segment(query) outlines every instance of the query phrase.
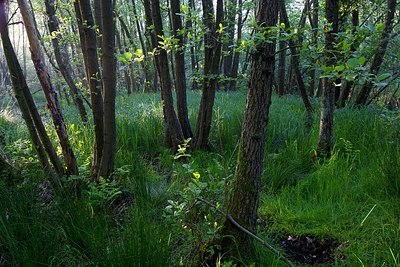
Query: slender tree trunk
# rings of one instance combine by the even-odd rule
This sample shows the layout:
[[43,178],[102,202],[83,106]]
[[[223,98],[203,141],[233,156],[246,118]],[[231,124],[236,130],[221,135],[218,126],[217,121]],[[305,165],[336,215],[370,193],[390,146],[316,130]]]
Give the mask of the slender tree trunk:
[[73,73],[68,53],[65,44],[63,44],[61,35],[60,30],[58,18],[56,17],[55,2],[54,0],[45,0],[46,11],[48,18],[48,26],[51,33],[56,33],[56,35],[52,37],[52,44],[54,51],[55,58],[58,66],[63,77],[69,87],[74,103],[78,109],[81,118],[84,123],[88,122],[87,121],[87,115],[82,96],[80,90],[76,85],[73,79]]
[[[344,86],[339,99],[337,103],[337,108],[341,108],[345,107],[347,99],[349,98],[351,91],[354,86],[354,81],[347,81],[341,84],[345,85]],[[359,26],[359,13],[358,8],[355,8],[352,12],[352,18],[353,34],[355,34],[358,26]],[[352,42],[350,49],[351,52],[355,52],[357,48],[357,46],[353,43]]]
[[[299,92],[303,102],[305,108],[307,112],[306,127],[308,129],[310,129],[312,121],[313,113],[313,109],[308,97],[305,85],[302,76],[300,69],[300,55],[297,49],[297,43],[291,38],[289,41],[289,45],[292,56],[292,69],[295,75],[298,87]],[[280,3],[280,12],[282,20],[287,28],[290,28],[290,23],[287,14],[286,10],[285,1],[281,0]]]
[[232,72],[233,62],[234,48],[235,22],[236,12],[237,0],[226,0],[225,11],[226,9],[225,16],[225,20],[223,24],[226,28],[225,31],[224,44],[222,48],[222,52],[223,56],[222,60],[223,66],[223,73],[225,78],[228,79],[223,85],[225,88],[225,90],[232,90],[231,86]]
[[[232,79],[230,87],[232,91],[237,89],[237,83],[239,66],[240,56],[240,52],[236,49],[235,49],[232,66]],[[243,20],[243,7],[242,0],[238,0],[238,11],[237,30],[237,34],[236,47],[239,47],[242,38]]]
[[78,24],[80,29],[80,35],[83,35],[83,43],[81,43],[82,51],[85,59],[85,65],[86,75],[90,91],[94,124],[94,147],[93,172],[93,177],[97,177],[99,171],[103,148],[104,140],[103,108],[102,89],[100,70],[98,57],[96,35],[94,27],[94,22],[91,8],[89,0],[78,0],[74,2],[76,14],[78,19]]
[[[312,0],[313,9],[312,12],[312,18],[310,22],[312,27],[312,31],[311,42],[314,47],[317,47],[318,43],[318,39],[319,11],[319,0]],[[317,61],[314,55],[311,59],[310,81],[309,95],[312,97],[315,95],[316,75],[316,65]]]
[[18,0],[18,5],[21,12],[28,37],[32,59],[36,70],[37,75],[42,87],[47,100],[48,107],[52,117],[54,126],[56,130],[62,150],[66,167],[66,175],[74,175],[78,174],[78,167],[76,159],[69,141],[66,127],[59,103],[56,91],[55,91],[51,82],[49,73],[45,63],[43,53],[40,48],[40,44],[36,27],[29,9],[29,6],[26,0]]
[[[50,158],[56,155],[46,132],[47,140],[38,134],[43,134],[43,132],[39,133],[39,129],[43,131],[44,127],[39,116],[28,87],[21,67],[16,54],[11,43],[7,27],[7,24],[5,8],[5,0],[0,0],[0,32],[5,56],[9,70],[15,96],[21,111],[23,118],[25,121],[32,140],[33,146],[38,155],[39,160],[45,172],[49,177],[55,189],[62,191],[62,185],[60,177],[64,173],[61,164],[58,158],[53,158],[52,162],[56,172],[51,167],[48,160],[48,154]],[[28,102],[26,97],[29,93],[30,98]],[[36,128],[39,124],[40,121],[42,128]],[[45,154],[50,151],[54,153]],[[34,110],[37,112],[32,112]]]
[[205,54],[204,61],[204,72],[203,91],[199,111],[197,126],[196,136],[195,140],[197,148],[206,149],[210,148],[209,138],[211,127],[213,109],[217,82],[217,77],[219,70],[219,66],[221,54],[221,48],[220,35],[217,31],[222,21],[223,13],[223,0],[217,0],[217,9],[216,16],[214,19],[214,9],[212,0],[202,0],[203,8],[203,22],[206,28],[204,34],[204,46],[205,44],[204,53]]
[[[192,86],[192,90],[197,90],[198,88],[198,83],[196,79],[196,77],[198,73],[198,62],[196,54],[197,51],[195,43],[194,45],[193,43],[190,47],[191,68],[192,73],[191,74]],[[196,36],[196,30],[194,25],[193,24],[192,18],[188,18],[186,24],[186,32],[193,32],[193,35]],[[196,9],[194,0],[189,0],[189,4],[190,12],[194,12],[192,11]]]
[[[259,201],[259,191],[260,183],[263,167],[265,136],[269,117],[269,109],[271,102],[271,97],[274,78],[274,74],[275,62],[274,58],[275,50],[275,42],[265,42],[255,47],[256,51],[252,55],[252,64],[246,108],[243,124],[233,187],[228,209],[228,213],[238,222],[244,227],[254,233],[257,233],[257,213]],[[227,240],[226,244],[222,243],[224,252],[228,250],[229,255],[240,255],[242,259],[242,264],[250,264],[255,261],[256,257],[252,238],[237,228],[230,221],[226,221],[224,234],[234,237],[236,242]],[[278,18],[279,0],[260,0],[258,3],[256,21],[258,25],[268,26],[272,27],[276,25]]]
[[177,46],[179,47],[174,50],[175,66],[175,85],[177,100],[177,109],[179,122],[180,122],[185,139],[194,137],[193,136],[190,123],[188,116],[186,85],[185,58],[185,46],[183,34],[179,32],[183,29],[181,18],[180,1],[178,0],[170,0],[171,14],[173,33],[174,37],[178,39]]
[[98,175],[102,177],[110,177],[114,169],[114,165],[116,145],[116,119],[115,110],[116,88],[116,69],[115,46],[115,31],[114,8],[112,0],[103,0],[101,3],[101,8],[102,12],[101,16],[102,34],[102,54],[101,52],[103,90],[104,94],[104,102],[103,100],[104,109],[103,120],[104,124],[103,151]]
[[171,79],[169,71],[168,59],[166,50],[159,47],[158,45],[161,40],[160,36],[164,36],[162,22],[159,0],[151,0],[149,8],[145,6],[147,23],[152,23],[146,25],[149,27],[154,26],[154,33],[150,34],[153,47],[157,70],[160,79],[161,87],[161,94],[163,102],[164,115],[167,126],[166,135],[166,139],[171,145],[174,153],[178,149],[178,145],[182,143],[184,139],[182,129],[174,109],[172,92],[171,87]]
[[152,90],[151,85],[150,78],[152,74],[154,75],[151,70],[150,65],[151,60],[148,60],[146,44],[142,33],[142,28],[140,23],[140,19],[137,14],[136,3],[135,5],[135,0],[132,0],[133,11],[136,23],[136,27],[139,39],[144,57],[143,63],[142,63],[144,74],[144,91],[148,92],[151,91],[155,91],[154,87]]
[[[277,92],[279,96],[282,96],[286,94],[285,85],[286,63],[287,47],[287,43],[285,40],[281,40],[283,39],[283,34],[282,29],[279,33],[279,57],[278,64],[277,85]],[[282,14],[280,14],[280,21],[281,23],[285,23],[282,18]]]
[[[333,84],[334,80],[325,78],[323,80],[323,91],[320,124],[320,129],[317,148],[317,157],[330,157],[333,146],[333,123],[335,104],[335,89]],[[336,63],[336,57],[332,53],[335,49],[335,42],[338,31],[338,23],[339,1],[333,0],[326,0],[326,23],[331,24],[331,29],[325,33],[325,66],[334,66]]]
[[[380,43],[375,53],[370,69],[370,73],[374,75],[378,75],[380,69],[389,43],[391,33],[393,29],[393,23],[396,7],[396,0],[387,0],[387,13],[385,21],[385,27],[382,33]],[[367,102],[370,93],[373,87],[373,83],[369,80],[364,83],[356,99],[355,104],[358,105],[365,105]]]

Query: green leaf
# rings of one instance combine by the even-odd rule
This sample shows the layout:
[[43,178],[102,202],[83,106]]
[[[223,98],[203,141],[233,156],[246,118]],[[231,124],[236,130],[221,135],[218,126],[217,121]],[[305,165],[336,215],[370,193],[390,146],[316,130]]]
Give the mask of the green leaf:
[[351,58],[346,62],[347,65],[350,69],[354,69],[359,66],[359,59],[357,58]]
[[388,78],[392,76],[390,73],[384,73],[382,74],[377,77],[377,81],[380,82],[387,79]]
[[366,57],[363,56],[359,58],[359,62],[360,66],[363,66],[366,62],[367,61]]
[[183,4],[181,6],[181,11],[182,9],[183,13],[189,13],[189,10],[187,6]]
[[344,70],[345,68],[345,66],[344,65],[340,65],[335,67],[335,71],[338,71],[339,72]]
[[132,60],[132,56],[133,56],[131,52],[125,52],[124,54],[124,58],[125,57],[127,61],[131,61]]

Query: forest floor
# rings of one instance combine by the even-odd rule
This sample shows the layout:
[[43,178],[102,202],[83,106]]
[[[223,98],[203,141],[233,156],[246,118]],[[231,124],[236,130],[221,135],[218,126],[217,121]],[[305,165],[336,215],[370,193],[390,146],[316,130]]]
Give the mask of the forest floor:
[[[219,230],[225,220],[215,209],[197,200],[201,198],[213,203],[221,210],[225,210],[235,168],[237,150],[245,104],[245,92],[217,93],[211,138],[212,151],[192,151],[189,147],[178,155],[172,155],[163,143],[163,126],[161,102],[157,94],[138,94],[118,98],[117,125],[118,136],[115,174],[113,180],[103,180],[97,185],[86,178],[90,170],[92,151],[93,130],[82,125],[74,108],[64,105],[69,134],[79,162],[81,175],[69,179],[65,184],[72,186],[75,180],[83,181],[82,196],[62,198],[54,194],[44,179],[24,126],[18,115],[6,110],[10,102],[0,103],[0,131],[3,137],[2,153],[20,170],[19,176],[12,179],[0,173],[0,266],[19,265],[74,266],[199,266],[211,260],[207,257],[217,248],[221,238]],[[349,107],[335,112],[335,143],[333,155],[330,159],[317,161],[314,156],[319,127],[317,111],[311,131],[306,133],[304,108],[296,95],[281,98],[273,97],[266,139],[265,167],[262,177],[258,235],[275,247],[298,266],[400,266],[400,114],[378,106],[357,109]],[[260,258],[260,266],[285,266],[285,262],[256,242]],[[189,116],[194,127],[200,96],[199,92],[189,92]],[[213,263],[216,266],[235,266],[223,256],[218,254]],[[319,100],[315,99],[312,104],[318,111]],[[48,127],[54,141],[56,134]]]

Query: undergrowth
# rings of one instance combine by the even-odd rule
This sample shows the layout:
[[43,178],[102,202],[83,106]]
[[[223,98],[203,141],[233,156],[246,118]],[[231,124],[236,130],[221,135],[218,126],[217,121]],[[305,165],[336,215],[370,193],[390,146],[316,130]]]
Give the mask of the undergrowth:
[[[215,209],[197,201],[198,197],[206,199],[225,211],[235,170],[237,150],[245,104],[245,92],[217,93],[211,137],[212,151],[192,151],[188,142],[181,151],[182,155],[171,155],[163,140],[164,132],[161,101],[158,94],[138,94],[118,98],[116,170],[113,181],[103,180],[97,185],[87,179],[92,159],[93,128],[82,125],[74,107],[64,106],[69,135],[80,165],[80,175],[70,179],[82,180],[83,190],[81,198],[55,196],[43,183],[44,177],[22,123],[18,118],[9,119],[0,115],[0,129],[4,143],[1,150],[20,171],[21,178],[12,185],[5,183],[5,177],[0,177],[0,265],[109,266],[198,266],[205,263],[217,248],[224,219]],[[282,98],[273,98],[266,140],[265,166],[262,178],[259,214],[259,235],[282,251],[282,239],[306,237],[335,240],[334,261],[326,265],[341,266],[400,266],[400,168],[400,126],[398,114],[376,108],[355,109],[350,107],[337,111],[335,119],[335,143],[333,155],[329,160],[317,161],[313,157],[318,136],[318,115],[309,134],[304,128],[305,112],[299,99],[295,95]],[[261,266],[286,266],[277,257],[257,243]],[[201,93],[189,92],[189,117],[194,127]],[[235,266],[223,255],[218,255],[213,263],[216,266]],[[56,140],[54,131],[50,130],[52,137]],[[318,109],[319,102],[312,103]]]

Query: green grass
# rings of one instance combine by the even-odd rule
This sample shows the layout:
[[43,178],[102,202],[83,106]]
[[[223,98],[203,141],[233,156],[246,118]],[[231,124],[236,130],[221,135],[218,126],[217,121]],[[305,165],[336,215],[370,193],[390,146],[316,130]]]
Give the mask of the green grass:
[[[188,210],[195,197],[201,196],[224,207],[226,194],[232,181],[236,162],[237,148],[245,106],[245,92],[217,93],[211,137],[213,148],[210,152],[190,151],[191,157],[185,161],[174,160],[165,146],[161,102],[158,94],[138,94],[118,97],[117,123],[116,184],[105,182],[104,188],[90,186],[84,175],[90,170],[93,136],[93,129],[82,125],[74,107],[64,107],[69,134],[78,159],[83,181],[86,186],[81,199],[58,199],[48,206],[38,207],[37,184],[43,177],[29,144],[25,141],[27,136],[21,123],[0,118],[0,130],[6,134],[6,152],[12,155],[12,161],[21,165],[24,171],[21,181],[12,186],[0,182],[0,254],[9,265],[114,266],[176,266],[180,264],[199,263],[200,259],[195,257],[197,251],[210,249],[207,239],[212,241],[224,219],[210,209],[199,203]],[[400,143],[399,115],[375,108],[354,109],[350,107],[336,112],[335,123],[335,144],[332,158],[325,161],[313,161],[318,135],[318,114],[314,119],[314,124],[308,136],[304,128],[305,112],[300,100],[295,95],[282,98],[273,98],[266,140],[265,166],[261,184],[260,219],[266,222],[259,230],[261,236],[276,244],[276,237],[287,235],[297,236],[312,235],[321,238],[334,237],[342,246],[341,250],[345,256],[344,263],[337,259],[336,266],[400,266]],[[124,220],[117,223],[109,203],[123,195],[132,196],[132,204],[120,214]],[[200,97],[200,92],[189,92],[189,116],[194,131]],[[261,246],[257,245],[262,266],[286,266]],[[186,205],[183,211],[168,215],[165,209],[169,204],[168,200]],[[201,184],[192,186],[195,172],[199,172]],[[319,101],[314,101],[313,105],[318,110]],[[109,196],[110,189],[117,194]]]

